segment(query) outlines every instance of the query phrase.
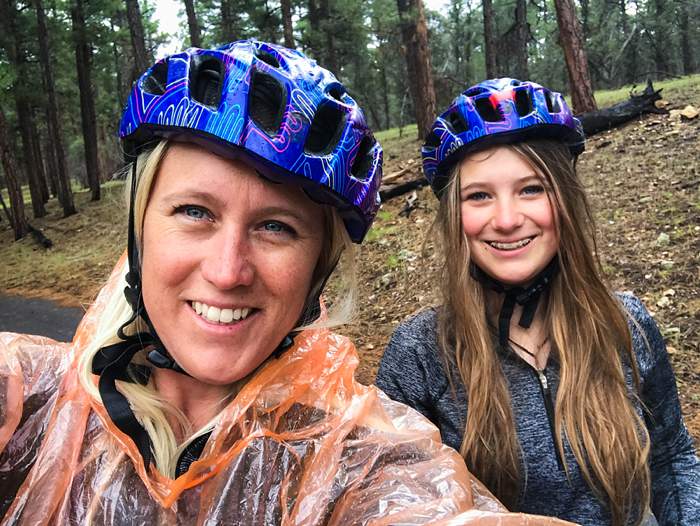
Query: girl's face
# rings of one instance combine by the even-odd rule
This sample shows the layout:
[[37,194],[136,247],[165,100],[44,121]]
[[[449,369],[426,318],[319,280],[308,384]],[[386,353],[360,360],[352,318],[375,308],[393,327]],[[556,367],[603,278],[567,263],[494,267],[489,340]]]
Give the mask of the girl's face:
[[245,377],[270,355],[296,324],[303,309],[323,242],[324,220],[322,208],[313,202],[296,186],[272,183],[262,179],[244,162],[226,160],[194,145],[173,144],[162,161],[145,212],[143,228],[143,296],[146,308],[158,334],[171,355],[191,376],[206,384],[226,385]]
[[461,211],[462,226],[467,238],[473,262],[493,278],[509,285],[527,285],[557,254],[559,242],[555,216],[548,194],[546,183],[525,159],[511,149],[504,147],[496,147],[467,156],[459,167]]

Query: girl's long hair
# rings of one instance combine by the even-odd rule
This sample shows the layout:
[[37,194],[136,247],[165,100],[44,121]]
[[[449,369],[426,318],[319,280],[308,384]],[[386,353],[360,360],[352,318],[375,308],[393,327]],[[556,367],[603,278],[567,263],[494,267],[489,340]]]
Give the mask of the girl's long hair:
[[[627,524],[630,519],[639,523],[650,499],[650,477],[648,468],[649,438],[644,422],[635,409],[636,397],[627,386],[623,366],[631,368],[635,385],[639,388],[639,379],[626,312],[603,281],[595,243],[595,226],[585,192],[566,147],[554,141],[531,141],[507,146],[528,161],[544,181],[555,216],[560,241],[558,253],[560,270],[540,308],[544,308],[546,328],[552,351],[551,357],[560,364],[560,380],[555,403],[555,444],[564,459],[564,440],[569,444],[584,478],[596,496],[608,505],[614,526]],[[499,362],[487,319],[485,294],[481,284],[470,276],[468,243],[462,228],[458,165],[442,198],[434,226],[438,230],[444,257],[441,280],[444,307],[439,318],[438,336],[449,378],[461,377],[467,393],[468,409],[463,441],[460,450],[470,470],[509,507],[515,506],[522,486],[521,457],[508,386]]]
[[[151,441],[151,448],[156,468],[164,475],[174,478],[177,460],[182,452],[194,439],[211,431],[216,426],[217,416],[200,429],[194,430],[183,413],[160,397],[151,379],[147,385],[118,381],[117,386],[128,400],[137,419],[147,432]],[[318,311],[315,305],[320,291],[328,275],[332,273],[337,263],[339,276],[337,283],[336,301],[322,320],[310,321],[303,316],[295,330],[299,331],[307,328],[328,327],[344,323],[350,316],[354,306],[356,286],[356,269],[353,245],[337,212],[329,206],[324,206],[324,240],[312,280],[312,284],[303,313]],[[116,287],[113,294],[107,301],[95,334],[79,361],[79,378],[84,389],[93,397],[101,402],[101,396],[96,386],[92,372],[93,357],[102,347],[119,342],[117,331],[131,316],[132,310],[122,292],[126,285],[125,276],[121,277],[124,286]],[[141,154],[137,161],[138,184],[134,201],[134,220],[137,240],[142,239],[143,221],[151,190],[161,162],[168,149],[168,141],[162,141],[151,151]],[[227,398],[221,401],[221,410],[236,394],[251,375],[230,386],[230,392]],[[149,330],[143,320],[139,319],[124,330],[127,335]],[[184,440],[178,440],[167,416],[179,424],[178,435],[185,436]],[[134,356],[134,362],[147,364],[145,356],[147,352],[143,351]],[[126,199],[128,210],[130,179],[125,186],[127,190]]]

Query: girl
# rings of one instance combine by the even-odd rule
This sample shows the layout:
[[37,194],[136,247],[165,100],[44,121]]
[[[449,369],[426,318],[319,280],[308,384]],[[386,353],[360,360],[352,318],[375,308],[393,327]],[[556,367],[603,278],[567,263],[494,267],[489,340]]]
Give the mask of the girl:
[[614,295],[605,284],[596,254],[594,226],[583,186],[575,171],[575,159],[583,149],[584,135],[561,95],[532,82],[496,78],[474,86],[459,95],[435,123],[422,151],[425,174],[440,202],[435,226],[441,235],[444,262],[442,270],[442,307],[422,312],[401,325],[393,335],[378,371],[377,384],[391,397],[414,407],[439,426],[444,441],[462,453],[469,469],[511,509],[554,516],[585,525],[663,524],[700,525],[700,466],[681,416],[674,378],[660,332],[641,302],[632,295]]

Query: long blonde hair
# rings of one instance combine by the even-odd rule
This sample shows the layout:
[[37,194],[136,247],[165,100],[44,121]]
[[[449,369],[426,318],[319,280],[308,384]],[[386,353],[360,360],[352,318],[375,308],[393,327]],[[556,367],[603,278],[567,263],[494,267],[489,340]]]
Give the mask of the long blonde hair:
[[[198,430],[193,430],[183,413],[160,398],[151,380],[147,385],[117,381],[118,389],[127,399],[137,419],[149,435],[154,462],[157,469],[166,476],[174,477],[177,460],[182,452],[194,439],[211,431],[216,425],[217,417]],[[336,210],[329,206],[324,206],[324,239],[319,260],[314,271],[311,287],[302,313],[314,312],[319,292],[329,274],[338,266],[336,300],[323,319],[311,319],[305,314],[294,331],[320,327],[328,327],[344,323],[351,315],[354,306],[356,286],[355,255],[354,247]],[[92,366],[94,356],[102,347],[118,342],[117,330],[132,316],[132,309],[122,292],[126,284],[125,276],[121,276],[124,286],[114,288],[115,292],[107,301],[94,337],[79,362],[79,377],[82,385],[91,396],[101,402],[101,396],[95,384]],[[153,150],[141,154],[137,160],[137,187],[134,202],[134,220],[136,239],[142,239],[143,220],[151,190],[161,162],[168,149],[168,141],[161,141]],[[127,335],[147,330],[146,324],[140,318],[124,329]],[[247,380],[246,377],[230,387],[229,397],[221,402],[221,407],[236,394]],[[171,416],[180,426],[179,430],[186,438],[179,443],[167,416]],[[134,363],[147,363],[144,350],[134,357]],[[129,178],[126,183],[126,201],[128,207],[131,186]]]
[[[623,366],[631,367],[635,384],[639,387],[639,378],[626,313],[604,282],[596,248],[594,223],[585,192],[566,147],[554,141],[531,141],[508,146],[529,162],[545,182],[550,201],[558,216],[560,271],[551,286],[546,300],[545,321],[552,352],[560,364],[560,380],[555,403],[555,444],[564,459],[564,438],[568,442],[584,478],[599,499],[608,502],[614,526],[626,524],[629,517],[639,521],[650,500],[650,477],[648,469],[649,439],[643,420],[635,410],[634,401],[626,383]],[[508,386],[500,366],[487,318],[484,289],[469,273],[470,255],[466,236],[462,228],[458,164],[442,197],[434,226],[440,235],[444,258],[441,283],[444,308],[440,313],[438,335],[450,379],[454,370],[464,383],[469,404],[461,452],[470,470],[508,506],[514,506],[522,481],[519,448]]]

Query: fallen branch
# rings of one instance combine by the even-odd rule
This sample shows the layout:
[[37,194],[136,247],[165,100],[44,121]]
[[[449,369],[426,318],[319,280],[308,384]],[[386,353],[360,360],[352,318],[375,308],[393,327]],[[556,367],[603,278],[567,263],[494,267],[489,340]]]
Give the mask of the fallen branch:
[[645,89],[641,94],[636,95],[632,92],[629,99],[604,109],[584,113],[578,116],[582,123],[584,131],[587,137],[608,129],[613,128],[631,120],[643,114],[649,113],[666,114],[667,110],[657,108],[654,103],[662,98],[660,94],[661,89],[655,91],[650,80],[649,80]]
[[46,249],[51,248],[53,245],[52,241],[48,238],[39,230],[35,228],[31,225],[27,223],[28,229],[32,236],[39,245]]
[[394,180],[399,178],[417,166],[420,166],[416,163],[413,163],[408,166],[402,169],[392,173],[382,178],[382,184],[387,184]]
[[380,196],[383,201],[387,201],[392,198],[402,195],[408,192],[422,187],[428,185],[428,182],[422,175],[417,179],[388,188],[384,190],[380,190]]

